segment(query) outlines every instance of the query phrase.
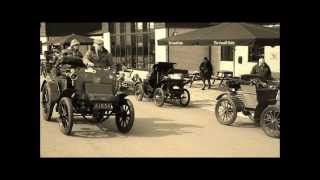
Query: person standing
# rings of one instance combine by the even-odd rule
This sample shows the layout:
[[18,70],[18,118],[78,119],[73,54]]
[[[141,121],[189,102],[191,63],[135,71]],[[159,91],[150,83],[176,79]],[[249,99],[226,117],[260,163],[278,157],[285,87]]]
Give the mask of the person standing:
[[204,58],[201,64],[200,65],[199,70],[200,68],[200,75],[203,82],[203,86],[202,90],[204,90],[206,85],[205,86],[205,81],[208,80],[208,88],[211,88],[211,85],[210,80],[213,73],[213,69],[212,65],[210,61],[207,57],[204,57]]

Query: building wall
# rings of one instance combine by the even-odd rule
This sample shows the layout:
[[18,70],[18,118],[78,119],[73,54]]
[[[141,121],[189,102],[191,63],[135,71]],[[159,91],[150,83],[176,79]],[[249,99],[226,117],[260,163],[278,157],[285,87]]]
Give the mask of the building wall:
[[[172,62],[177,63],[176,68],[180,69],[184,69],[192,71],[199,71],[199,66],[202,61],[204,57],[208,57],[209,55],[209,46],[169,46],[169,62]],[[188,32],[196,30],[196,28],[169,28],[169,35],[172,36],[175,31],[177,35],[179,34]]]
[[280,73],[280,46],[270,47],[272,46],[266,46],[265,49],[265,59],[266,63],[270,66],[272,72],[276,73]]
[[221,52],[221,47],[219,46],[211,46],[211,59],[213,67],[213,71],[215,75],[217,71],[220,70]]
[[166,38],[167,36],[167,29],[165,28],[158,28],[160,29],[155,29],[155,63],[160,62],[167,62],[167,46],[159,46],[157,41],[160,39]]
[[[257,64],[257,62],[248,62],[248,53],[249,49],[248,46],[236,46],[235,49],[235,55],[234,59],[235,61],[233,65],[233,61],[220,61],[220,70],[228,70],[233,71],[234,67],[235,69],[235,76],[239,76],[243,74],[249,74],[251,71],[253,66]],[[274,74],[273,77],[278,78],[280,71],[280,46],[273,47],[267,46],[265,48],[265,59],[266,63],[270,66],[272,73]],[[221,51],[217,49],[219,48],[215,48],[218,50],[212,51],[213,57],[215,56],[219,56],[220,52]],[[242,64],[239,64],[238,59],[241,55],[242,57]],[[216,58],[217,60],[220,58]]]
[[41,37],[40,35],[40,41],[42,42],[42,54],[40,54],[40,59],[45,59],[44,54],[44,52],[48,50],[48,49],[47,45],[44,45],[43,43],[47,42],[48,38],[46,37]]

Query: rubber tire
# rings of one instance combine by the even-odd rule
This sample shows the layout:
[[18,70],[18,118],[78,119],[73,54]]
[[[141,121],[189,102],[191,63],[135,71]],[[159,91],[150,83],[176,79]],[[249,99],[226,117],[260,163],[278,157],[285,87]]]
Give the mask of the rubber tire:
[[[72,130],[73,124],[73,108],[71,99],[67,97],[63,97],[59,102],[59,111],[60,109],[60,107],[62,103],[66,103],[65,104],[67,108],[69,123],[67,127],[65,129],[63,126],[60,117],[59,118],[59,128],[62,133],[66,135],[70,135]],[[60,113],[60,111],[58,112]]]
[[[135,87],[135,94],[136,98],[138,101],[142,101],[143,100],[144,92],[143,88],[141,84],[137,84]],[[137,96],[137,91],[139,91],[139,93]]]
[[280,108],[277,106],[271,105],[273,106],[267,106],[263,111],[261,114],[260,119],[260,125],[262,129],[265,133],[267,135],[270,137],[276,138],[280,138],[280,130],[275,132],[271,132],[267,130],[269,129],[266,127],[264,118],[263,118],[266,112],[267,113],[269,111],[276,110],[274,111],[279,111],[279,119],[280,117]]
[[[127,126],[125,127],[124,128],[121,124],[122,120],[120,114],[116,114],[116,118],[115,116],[116,121],[116,125],[118,129],[121,133],[127,133],[132,129],[135,117],[134,108],[132,103],[129,99],[125,99],[125,104],[129,107],[130,115],[130,119]],[[121,107],[123,105],[122,103]]]
[[47,104],[51,104],[49,106],[49,112],[45,112],[44,108],[45,108],[43,104],[42,103],[42,102],[41,103],[41,104],[43,107],[43,119],[45,119],[47,121],[51,121],[51,120],[53,109],[54,104],[52,103],[51,94],[52,94],[50,86],[48,86],[47,82],[44,86],[44,88],[42,92],[42,93],[41,102],[43,98],[44,94],[44,93],[47,89],[48,94],[47,97],[48,95],[48,100]]
[[190,101],[190,94],[188,90],[187,89],[183,89],[183,91],[187,92],[187,94],[188,100],[186,104],[184,104],[183,105],[182,100],[180,97],[180,105],[183,107],[185,107],[189,105]]
[[[224,125],[230,125],[234,123],[237,117],[237,112],[235,103],[233,102],[231,98],[227,97],[222,97],[221,100],[220,98],[216,104],[215,109],[215,114],[216,118],[218,121],[220,123]],[[231,104],[233,112],[233,116],[227,121],[223,121],[219,114],[219,110],[218,112],[220,106],[223,101],[227,101]]]
[[[165,100],[165,96],[164,92],[162,88],[159,88],[155,89],[153,97],[154,98],[154,102],[156,106],[161,107],[164,105]],[[161,96],[161,100],[160,103],[157,103],[155,99],[155,95],[158,91]]]

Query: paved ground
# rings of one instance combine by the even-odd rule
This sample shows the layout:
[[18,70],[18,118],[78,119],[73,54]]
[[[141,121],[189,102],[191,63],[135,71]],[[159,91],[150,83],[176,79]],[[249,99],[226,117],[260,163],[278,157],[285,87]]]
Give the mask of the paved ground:
[[[133,128],[129,133],[125,135],[118,132],[113,117],[107,121],[101,124],[96,124],[81,120],[75,125],[71,136],[65,136],[59,131],[57,122],[47,122],[41,119],[41,156],[44,157],[280,157],[280,140],[268,137],[264,133],[260,128],[255,127],[249,119],[240,117],[238,119],[234,126],[224,126],[218,123],[214,116],[214,98],[222,92],[214,90],[201,91],[199,83],[195,83],[191,90],[191,105],[185,108],[166,104],[163,108],[158,108],[151,101],[147,99],[142,102],[137,102],[133,96],[128,97],[133,101],[135,109],[135,120]],[[56,113],[53,117],[57,117]]]

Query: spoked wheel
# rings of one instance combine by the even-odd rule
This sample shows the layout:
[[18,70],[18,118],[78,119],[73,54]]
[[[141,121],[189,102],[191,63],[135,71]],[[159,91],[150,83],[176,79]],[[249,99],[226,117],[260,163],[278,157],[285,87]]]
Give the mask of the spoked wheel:
[[237,112],[235,104],[231,99],[227,97],[223,97],[216,103],[215,110],[215,114],[217,119],[219,123],[226,125],[231,125],[236,120],[237,116]]
[[190,100],[190,94],[188,90],[187,89],[183,89],[183,93],[181,94],[180,101],[180,105],[184,107],[185,107],[189,104]]
[[157,88],[154,93],[153,99],[154,97],[154,103],[158,106],[160,107],[164,105],[165,97],[165,96],[164,92],[162,88]]
[[119,108],[119,112],[116,115],[116,123],[118,130],[122,133],[128,133],[131,129],[133,125],[134,121],[134,108],[132,103],[129,99],[125,99],[125,103],[121,104]]
[[261,117],[260,124],[263,130],[268,136],[276,138],[280,138],[280,107],[276,106],[269,106],[262,112]]
[[136,98],[138,101],[142,101],[143,100],[144,92],[142,84],[137,84],[135,87],[135,94]]
[[50,87],[46,84],[45,83],[42,93],[41,103],[43,108],[43,117],[46,121],[50,121],[51,119],[53,108],[52,100],[51,99],[51,91]]
[[59,127],[62,133],[66,135],[70,135],[71,131],[72,131],[73,123],[73,109],[71,99],[67,97],[64,97],[60,100],[58,110],[60,116],[58,122],[59,120]]

